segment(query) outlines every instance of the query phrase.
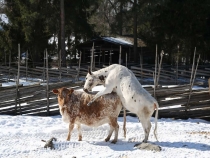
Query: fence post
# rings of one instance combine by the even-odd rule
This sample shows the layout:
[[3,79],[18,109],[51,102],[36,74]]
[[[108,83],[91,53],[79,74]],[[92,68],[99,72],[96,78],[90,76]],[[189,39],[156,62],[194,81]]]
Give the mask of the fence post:
[[100,64],[101,52],[101,48],[100,46],[99,58],[99,66],[100,68]]
[[210,77],[208,80],[209,90],[209,95],[210,93]]
[[178,71],[179,57],[179,44],[178,46],[178,51],[176,59],[176,84],[178,84]]
[[119,56],[119,63],[121,66],[121,53],[122,49],[120,44]]
[[15,107],[15,112],[17,115],[17,104],[19,104],[19,110],[21,115],[21,106],[19,102],[19,84],[20,70],[20,44],[18,44],[18,70],[16,84],[16,92]]
[[26,80],[27,82],[28,70],[28,49],[26,52]]
[[113,55],[112,50],[110,50],[110,54],[109,57],[110,55],[109,61],[109,65],[113,64],[112,63],[112,53]]
[[46,59],[45,54],[46,56],[45,52],[44,50],[44,61],[43,65],[44,63],[43,68],[43,83],[46,78],[46,74],[45,76],[46,73],[46,69],[45,71],[46,65]]
[[59,56],[59,80],[61,83],[61,51],[60,49]]
[[47,105],[47,115],[49,116],[50,115],[49,112],[49,79],[48,66],[48,55],[47,48],[45,52],[46,54],[46,83],[47,83],[46,87],[46,91]]
[[189,91],[189,97],[187,103],[187,105],[185,111],[187,111],[189,107],[189,104],[191,97],[192,90],[193,82],[194,68],[195,70],[194,66],[195,62],[196,48],[197,47],[195,47],[193,59],[193,63],[191,72],[190,85],[189,89],[190,93]]
[[162,49],[160,56],[161,54],[160,64],[159,62],[158,70],[157,83],[156,83],[158,87],[159,82],[160,74],[162,64],[162,60],[164,53]]
[[6,51],[4,49],[5,59],[5,66],[7,66],[6,57]]
[[90,64],[91,67],[90,68],[92,73],[93,69],[93,62],[94,50],[94,41],[93,43],[91,55],[91,66]]
[[80,68],[81,62],[82,52],[80,50],[80,52],[79,65],[77,75],[77,79],[79,82],[79,78]]
[[126,53],[126,68],[127,66],[127,51]]
[[[192,88],[194,84],[194,82],[196,75],[199,62],[200,58],[200,53],[199,56],[197,60],[197,63],[196,68],[192,68],[195,69],[194,72],[191,73],[194,73],[190,84],[190,91],[188,100],[186,108],[187,108],[188,111],[189,107],[189,103],[191,98],[192,91]],[[194,64],[193,65],[194,67]]]
[[9,56],[9,76],[7,80],[9,83],[10,78],[10,74],[11,62],[11,51],[10,49]]
[[155,63],[155,67],[154,80],[154,98],[156,98],[156,93],[157,79],[157,43],[156,45],[156,52]]
[[141,81],[143,81],[143,59],[142,46],[141,47],[140,61],[141,73]]

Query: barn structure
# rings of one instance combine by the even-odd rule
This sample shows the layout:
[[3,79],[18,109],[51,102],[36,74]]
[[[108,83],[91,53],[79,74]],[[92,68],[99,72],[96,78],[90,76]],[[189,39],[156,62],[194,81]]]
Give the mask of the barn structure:
[[82,63],[87,63],[91,62],[91,56],[93,52],[94,56],[93,54],[93,60],[95,65],[99,65],[103,64],[108,65],[116,63],[120,63],[125,66],[127,59],[127,63],[135,63],[133,62],[136,61],[140,62],[140,55],[141,53],[144,57],[149,51],[145,43],[140,39],[138,39],[137,44],[138,42],[138,47],[137,51],[139,59],[135,60],[134,60],[133,49],[133,38],[131,37],[124,37],[120,36],[122,37],[98,37],[80,44],[77,46],[77,50],[82,53]]

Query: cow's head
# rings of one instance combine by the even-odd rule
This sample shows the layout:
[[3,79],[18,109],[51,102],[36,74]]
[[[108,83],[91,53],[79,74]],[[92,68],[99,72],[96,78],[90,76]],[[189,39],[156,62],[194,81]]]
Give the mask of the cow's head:
[[87,93],[92,94],[96,94],[94,93],[89,92],[93,89],[92,88],[99,84],[104,84],[105,80],[104,76],[100,75],[101,76],[95,75],[94,74],[94,73],[89,70],[91,69],[88,69],[88,75],[87,73],[86,78],[83,90]]
[[66,105],[69,101],[69,99],[74,90],[72,89],[68,89],[64,87],[63,88],[55,89],[54,88],[52,92],[58,96],[58,101],[59,107],[62,107]]

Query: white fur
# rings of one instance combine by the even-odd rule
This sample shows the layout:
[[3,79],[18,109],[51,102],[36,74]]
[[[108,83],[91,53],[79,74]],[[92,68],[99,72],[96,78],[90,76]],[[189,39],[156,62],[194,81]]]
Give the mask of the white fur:
[[[114,64],[107,67],[99,70],[91,73],[91,74],[88,73],[86,77],[86,81],[84,87],[84,89],[89,90],[89,91],[95,86],[98,84],[103,84],[105,87],[102,91],[98,92],[94,97],[88,104],[89,106],[93,102],[99,97],[106,94],[110,93],[114,91],[118,94],[124,107],[133,113],[135,113],[139,118],[141,122],[144,129],[145,135],[144,142],[147,142],[149,134],[151,127],[150,118],[156,107],[155,124],[155,128],[154,133],[156,138],[157,121],[158,109],[159,107],[157,101],[142,87],[140,83],[132,72],[127,68],[121,65],[115,64]],[[100,76],[104,76],[104,80],[99,80]]]

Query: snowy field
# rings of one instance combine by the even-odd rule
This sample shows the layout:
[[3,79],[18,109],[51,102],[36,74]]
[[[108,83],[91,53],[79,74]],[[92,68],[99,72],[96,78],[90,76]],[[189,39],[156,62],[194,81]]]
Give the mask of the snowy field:
[[[80,158],[84,157],[91,158],[107,157],[114,158],[143,158],[141,157],[150,158],[154,157],[167,158],[172,158],[176,157],[181,158],[205,158],[210,158],[210,122],[197,119],[180,120],[166,119],[159,119],[157,132],[159,142],[156,141],[153,134],[154,124],[154,118],[151,118],[152,123],[152,127],[149,138],[149,142],[158,145],[162,148],[162,151],[158,152],[142,150],[134,148],[134,145],[142,141],[144,136],[143,130],[137,118],[133,117],[127,116],[127,122],[126,126],[127,130],[127,138],[124,140],[122,127],[123,125],[123,118],[119,116],[118,121],[120,126],[118,142],[114,144],[104,141],[108,134],[109,126],[105,124],[97,128],[82,126],[83,141],[78,141],[78,135],[76,127],[73,131],[72,136],[70,141],[66,141],[68,129],[68,124],[62,122],[61,116],[47,117],[23,116],[16,116],[0,115],[0,158],[69,158],[75,157]],[[54,143],[55,150],[45,149],[44,147],[45,143],[40,140],[48,140],[52,137],[58,138]],[[96,87],[93,91],[99,91],[103,87]],[[29,83],[22,81],[27,86]],[[12,85],[8,83],[2,86]]]
[[[70,141],[66,141],[68,129],[68,125],[62,121],[61,116],[47,117],[23,116],[14,116],[0,115],[0,158],[7,158],[9,157],[14,158],[37,158],[41,157],[48,158],[59,158],[63,157],[70,158],[74,156],[78,158],[83,157],[99,158],[100,157],[112,157],[116,158],[121,157],[125,158],[148,157],[165,157],[170,158],[177,157],[181,158],[188,157],[192,158],[195,157],[203,157],[210,158],[210,122],[196,119],[183,120],[159,119],[158,126],[158,136],[159,142],[156,141],[152,132],[150,132],[149,142],[161,146],[162,151],[158,152],[141,150],[134,148],[134,145],[143,139],[143,131],[140,123],[139,123],[137,118],[133,117],[127,116],[127,138],[124,140],[122,127],[123,123],[123,118],[119,116],[118,121],[120,126],[119,135],[119,139],[117,143],[113,144],[109,142],[105,142],[104,139],[107,135],[109,126],[105,124],[97,128],[92,128],[82,125],[83,141],[78,141],[77,132],[76,127],[73,131],[72,136]],[[55,150],[52,150],[43,148],[45,143],[40,140],[48,140],[52,137],[58,138],[54,143]],[[152,123],[152,131],[154,127],[154,123]],[[151,118],[152,122],[153,118]]]

